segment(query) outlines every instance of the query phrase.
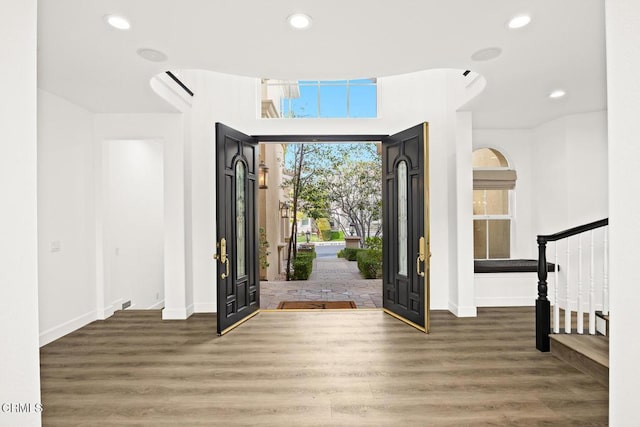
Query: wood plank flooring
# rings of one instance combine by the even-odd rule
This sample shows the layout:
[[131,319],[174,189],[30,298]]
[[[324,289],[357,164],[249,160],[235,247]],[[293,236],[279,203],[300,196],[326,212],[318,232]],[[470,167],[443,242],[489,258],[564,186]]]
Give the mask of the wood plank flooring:
[[432,312],[432,334],[424,334],[379,311],[264,312],[222,338],[215,335],[215,316],[198,314],[185,321],[161,321],[159,311],[120,311],[110,319],[93,323],[41,349],[41,379],[44,426],[100,425],[323,426],[558,425],[607,425],[608,389],[583,373],[550,355],[535,351],[534,308],[482,308],[477,318],[458,319],[447,312]]

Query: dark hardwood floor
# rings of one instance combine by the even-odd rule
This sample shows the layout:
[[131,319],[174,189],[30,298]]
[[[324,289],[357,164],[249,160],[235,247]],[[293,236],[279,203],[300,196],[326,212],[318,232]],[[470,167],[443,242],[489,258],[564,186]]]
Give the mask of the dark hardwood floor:
[[44,426],[169,425],[245,426],[358,425],[382,426],[543,425],[565,426],[607,425],[608,388],[547,353],[535,351],[534,308],[480,309],[478,318],[457,319],[447,312],[432,312],[432,334],[424,334],[379,311],[264,312],[222,338],[215,335],[215,315],[195,315],[185,321],[162,321],[159,311],[120,311],[108,320],[95,322],[41,349],[43,420]]

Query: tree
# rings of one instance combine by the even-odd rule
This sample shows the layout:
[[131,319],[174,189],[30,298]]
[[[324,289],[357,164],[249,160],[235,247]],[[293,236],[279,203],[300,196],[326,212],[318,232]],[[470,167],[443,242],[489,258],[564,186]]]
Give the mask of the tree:
[[326,197],[326,190],[316,182],[317,178],[316,171],[323,168],[322,164],[329,151],[327,145],[299,143],[287,145],[287,152],[285,156],[285,169],[290,171],[291,176],[283,181],[283,187],[290,192],[290,196],[293,222],[289,239],[287,251],[286,280],[291,280],[291,260],[297,256],[297,215],[299,210],[306,212],[311,218],[321,218],[328,210],[328,203]]
[[352,224],[363,245],[367,237],[379,236],[381,232],[380,223],[382,216],[381,179],[380,163],[373,161],[354,161],[338,165],[331,180],[330,200],[334,217],[346,218],[346,221],[340,221],[343,231],[347,232],[345,222],[350,225]]
[[368,237],[379,236],[381,232],[380,223],[382,216],[382,194],[381,159],[375,145],[359,143],[332,146],[331,155],[326,157],[329,162],[323,169],[316,171],[318,185],[326,189],[332,217],[338,219],[340,227],[347,236],[349,227],[352,223],[363,245]]

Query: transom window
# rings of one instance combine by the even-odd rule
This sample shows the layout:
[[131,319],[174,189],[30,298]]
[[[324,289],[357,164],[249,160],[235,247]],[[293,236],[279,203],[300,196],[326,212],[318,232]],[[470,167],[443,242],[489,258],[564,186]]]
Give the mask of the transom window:
[[377,118],[377,79],[373,78],[366,79],[346,80],[309,80],[289,81],[262,79],[262,118]]
[[511,169],[504,155],[497,150],[490,148],[483,148],[473,152],[472,164],[474,169],[473,196],[474,246],[474,259],[491,259],[510,258],[513,189],[515,188],[516,175],[515,171]]

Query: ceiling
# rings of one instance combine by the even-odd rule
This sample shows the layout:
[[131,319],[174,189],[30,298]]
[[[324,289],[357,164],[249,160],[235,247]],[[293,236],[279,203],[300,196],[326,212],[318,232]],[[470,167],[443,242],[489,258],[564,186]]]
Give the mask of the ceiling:
[[[38,64],[39,86],[94,112],[114,113],[168,112],[173,110],[150,89],[150,77],[167,70],[202,69],[247,76],[283,79],[333,79],[383,77],[428,69],[451,68],[476,71],[487,79],[486,89],[465,108],[474,112],[474,126],[480,128],[530,128],[562,115],[606,109],[604,0],[321,0],[279,0],[261,1],[227,0],[39,0]],[[304,12],[314,19],[309,30],[295,30],[288,26],[286,17],[295,12]],[[106,25],[103,18],[108,14],[124,15],[133,23],[130,30],[121,32]],[[498,46],[503,52],[497,59],[481,62],[473,61],[470,56],[479,49]],[[135,53],[139,48],[154,48],[168,55],[167,62],[155,63],[143,59]],[[533,17],[529,26],[516,30],[507,29],[506,23],[512,17],[524,13]],[[548,93],[557,88],[566,89],[567,96],[559,100],[549,100]]]

